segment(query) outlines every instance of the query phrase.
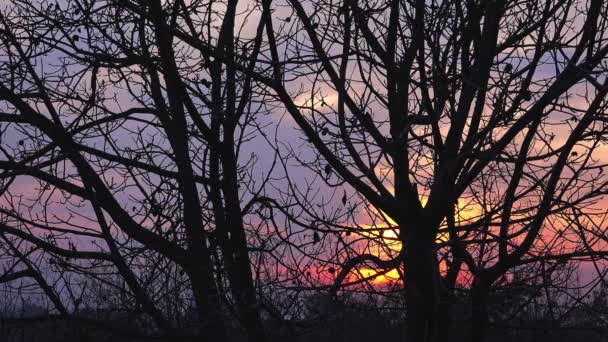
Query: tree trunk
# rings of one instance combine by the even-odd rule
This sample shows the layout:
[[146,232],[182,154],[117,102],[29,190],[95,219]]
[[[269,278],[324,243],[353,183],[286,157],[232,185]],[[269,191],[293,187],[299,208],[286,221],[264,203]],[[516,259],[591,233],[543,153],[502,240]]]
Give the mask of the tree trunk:
[[484,340],[487,334],[488,316],[488,303],[487,303],[490,286],[486,280],[479,278],[475,278],[471,289],[472,309],[471,334],[473,342],[480,342]]
[[439,306],[439,312],[440,316],[439,321],[439,341],[449,341],[450,339],[452,324],[452,318],[449,313],[450,307],[454,298],[454,292],[459,274],[463,263],[462,259],[455,253],[453,262],[447,266],[447,270],[445,278],[442,279],[441,298],[441,302]]
[[434,238],[427,236],[419,236],[414,230],[421,231],[419,226],[408,232],[406,251],[406,259],[405,263],[406,281],[407,319],[407,342],[433,342],[438,341],[439,333],[439,314],[440,292],[438,267],[434,251]]
[[440,302],[438,306],[438,341],[444,342],[449,341],[450,335],[450,331],[452,323],[451,318],[449,312],[449,305],[451,301],[451,293],[446,290],[442,290],[441,298]]
[[197,306],[198,322],[198,330],[197,335],[199,336],[198,341],[214,341],[223,342],[227,340],[220,302],[212,275],[206,270],[191,273],[190,276],[193,292]]
[[241,321],[247,333],[249,342],[262,342],[266,341],[264,329],[260,315],[255,286],[252,275],[247,243],[247,238],[243,221],[243,214],[241,210],[238,186],[239,182],[237,175],[238,171],[237,160],[232,143],[234,141],[233,130],[226,129],[224,133],[225,144],[222,153],[222,162],[224,174],[223,184],[227,227],[230,231],[230,236],[228,249],[232,254],[231,264],[229,268],[232,290],[235,297]]
[[232,285],[234,295],[239,297],[236,301],[241,321],[247,333],[249,342],[264,342],[266,338],[262,322],[260,315],[258,302],[256,296],[255,287],[252,279],[250,262],[246,246],[246,242],[243,230],[236,230],[234,238],[239,240],[234,242],[234,253],[235,255],[232,273]]

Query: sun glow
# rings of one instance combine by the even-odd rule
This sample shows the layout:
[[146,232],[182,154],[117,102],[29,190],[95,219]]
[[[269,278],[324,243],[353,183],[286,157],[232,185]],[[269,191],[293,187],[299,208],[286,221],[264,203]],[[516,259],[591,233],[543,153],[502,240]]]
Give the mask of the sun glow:
[[[384,212],[374,208],[370,208],[369,211],[372,215],[381,219],[382,224],[363,224],[358,226],[357,234],[376,242],[373,247],[369,247],[372,254],[384,260],[393,258],[402,250],[403,246],[399,237],[399,225],[395,220]],[[349,278],[350,282],[365,280],[375,285],[385,285],[395,283],[401,281],[400,269],[395,268],[386,270],[371,268],[360,268],[358,269],[353,269]],[[479,204],[459,198],[455,214],[455,220],[457,224],[461,224],[479,219],[484,213],[483,209]],[[444,225],[437,235],[437,243],[447,242],[451,236]],[[423,207],[426,205],[427,200],[424,196],[421,200]],[[445,271],[446,265],[441,263],[440,268]]]
[[353,276],[351,280],[352,281],[367,279],[373,284],[385,285],[398,282],[401,280],[401,276],[397,268],[386,271],[382,271],[366,268],[362,268],[364,269],[359,269],[353,272]]

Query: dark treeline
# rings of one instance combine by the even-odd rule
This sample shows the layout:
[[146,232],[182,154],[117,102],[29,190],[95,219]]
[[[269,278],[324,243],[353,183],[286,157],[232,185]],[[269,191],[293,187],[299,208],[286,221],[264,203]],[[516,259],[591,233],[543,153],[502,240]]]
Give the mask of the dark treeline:
[[42,340],[285,341],[367,341],[379,338],[404,341],[600,341],[608,329],[607,282],[607,164],[608,4],[600,0],[335,1],[331,0],[13,0],[0,2],[0,335],[9,341]]

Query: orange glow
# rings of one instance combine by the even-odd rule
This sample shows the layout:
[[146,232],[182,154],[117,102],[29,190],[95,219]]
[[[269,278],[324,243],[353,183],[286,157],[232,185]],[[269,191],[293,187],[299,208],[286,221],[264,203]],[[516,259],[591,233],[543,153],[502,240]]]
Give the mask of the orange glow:
[[385,273],[384,271],[379,271],[372,269],[364,268],[353,271],[353,273],[351,281],[354,281],[364,279],[369,279],[370,283],[374,284],[383,285],[394,283],[400,281],[401,277],[397,269],[392,269]]
[[[359,230],[356,232],[362,236],[378,242],[371,247],[371,253],[383,259],[395,257],[394,252],[400,252],[402,248],[402,244],[399,238],[399,226],[397,222],[383,211],[370,207],[369,212],[373,215],[381,217],[384,224],[380,225],[376,224],[363,224],[358,226]],[[352,270],[348,278],[350,282],[366,280],[375,285],[382,285],[393,284],[402,280],[398,269],[383,270],[370,268],[361,268]],[[468,201],[460,199],[457,206],[455,216],[455,221],[460,224],[480,218],[483,214],[483,208],[472,201]],[[449,241],[449,233],[444,229],[437,234],[437,243]],[[440,271],[444,272],[447,268],[445,263],[440,263]],[[423,196],[420,203],[425,206],[427,202],[427,198]]]

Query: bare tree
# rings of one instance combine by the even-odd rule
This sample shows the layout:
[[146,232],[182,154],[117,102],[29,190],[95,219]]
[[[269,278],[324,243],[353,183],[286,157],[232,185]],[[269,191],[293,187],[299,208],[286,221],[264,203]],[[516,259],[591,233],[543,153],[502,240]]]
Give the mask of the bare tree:
[[[177,1],[42,1],[13,1],[2,9],[0,20],[0,99],[2,103],[2,200],[0,232],[13,264],[2,277],[3,282],[32,276],[63,316],[77,311],[92,282],[116,289],[125,302],[118,304],[135,312],[142,311],[164,336],[197,335],[223,342],[233,321],[238,320],[252,342],[265,340],[249,254],[248,229],[258,227],[244,218],[260,193],[264,193],[272,167],[253,169],[261,153],[248,146],[265,142],[257,139],[264,126],[265,105],[252,99],[252,77],[231,65],[238,63],[251,70],[260,52],[262,29],[253,24],[253,34],[238,32],[249,28],[246,15],[237,12],[237,2]],[[184,31],[213,48],[205,51],[196,49],[175,38],[175,30]],[[183,330],[178,320],[191,314],[192,307],[198,318],[193,330]],[[41,268],[51,266],[51,275],[44,277]],[[70,281],[74,275],[82,276],[77,284]],[[105,306],[113,301],[106,297]]]
[[[334,305],[316,294],[335,296],[341,291],[370,303],[382,295],[384,308],[406,306],[407,341],[447,340],[450,306],[463,289],[471,302],[473,340],[483,340],[491,315],[493,295],[521,283],[535,290],[526,298],[541,298],[553,323],[569,311],[557,308],[560,294],[574,289],[563,277],[583,262],[595,267],[596,287],[603,283],[607,241],[601,200],[607,185],[604,172],[607,40],[608,6],[600,0],[494,1],[258,1],[26,1],[15,0],[2,10],[0,68],[2,196],[0,230],[7,268],[0,282],[30,279],[61,315],[71,316],[102,295],[106,306],[121,305],[166,336],[193,337],[190,331],[224,341],[234,321],[238,321],[253,342],[266,339],[260,311],[291,327],[312,316],[322,321]],[[192,311],[198,316],[193,329],[183,333]],[[579,293],[568,305],[576,308],[585,296]]]
[[[474,277],[470,285],[473,304],[474,340],[483,339],[486,320],[486,294],[491,285],[519,265],[560,259],[595,258],[605,255],[605,234],[599,223],[598,202],[606,189],[601,152],[605,137],[606,57],[608,46],[605,36],[608,9],[602,1],[397,1],[365,2],[299,1],[272,4],[283,19],[267,20],[267,50],[261,63],[273,66],[268,72],[261,70],[257,80],[282,104],[316,153],[301,163],[315,170],[327,184],[355,194],[367,206],[395,222],[402,248],[399,258],[404,265],[408,316],[408,341],[433,341],[444,339],[440,324],[446,320],[445,305],[459,277],[468,272]],[[344,263],[344,275],[359,262],[373,261],[381,268],[395,268],[395,263],[365,254]]]

